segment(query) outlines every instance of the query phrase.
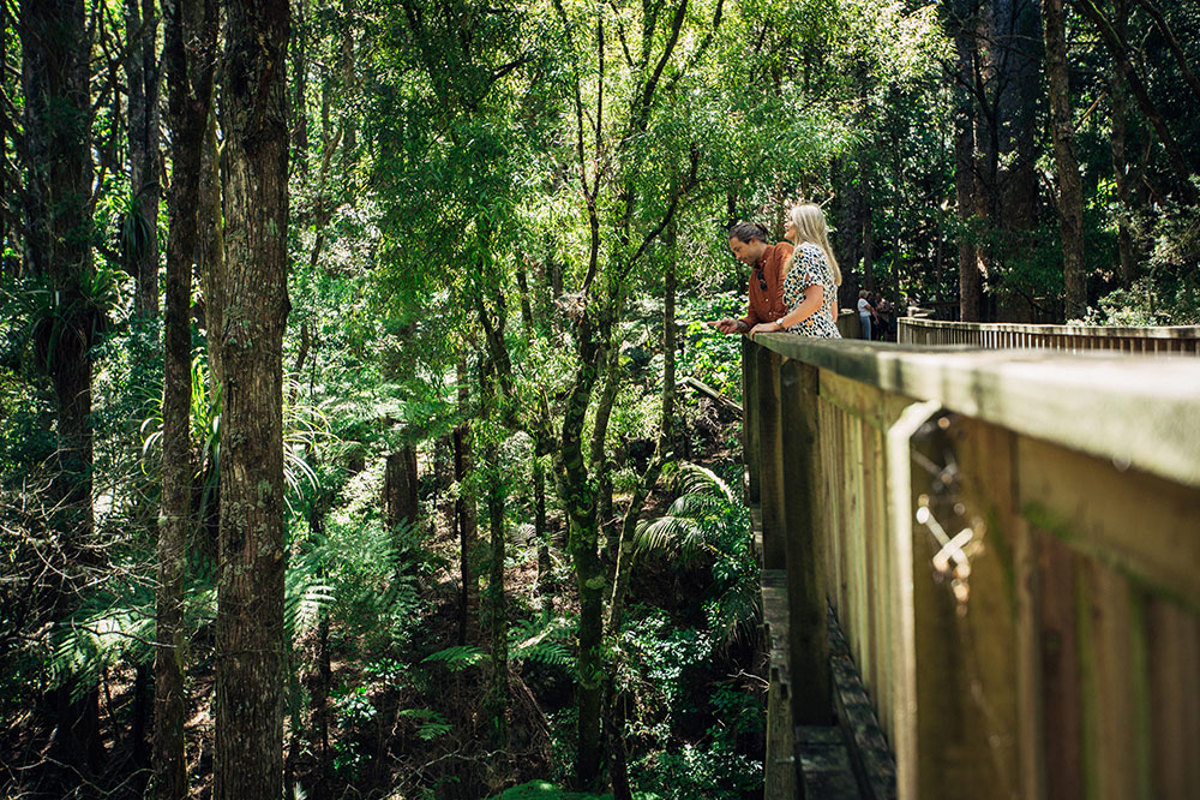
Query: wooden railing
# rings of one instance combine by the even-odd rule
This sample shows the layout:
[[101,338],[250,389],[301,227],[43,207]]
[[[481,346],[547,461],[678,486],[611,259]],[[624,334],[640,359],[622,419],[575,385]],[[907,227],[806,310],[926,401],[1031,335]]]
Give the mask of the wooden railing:
[[1136,327],[1104,327],[1073,325],[1050,325],[950,322],[908,317],[898,319],[897,340],[899,344],[928,345],[969,345],[992,349],[1019,348],[1038,348],[1070,351],[1113,350],[1129,353],[1185,353],[1200,354],[1200,326]]
[[829,724],[833,717],[825,601],[835,610],[895,758],[896,792],[909,800],[944,798],[1194,798],[1200,783],[1200,363],[1189,357],[1138,358],[1102,353],[1083,359],[1061,354],[911,347],[771,334],[744,346],[745,443],[749,494],[762,540],[764,600],[773,647],[766,775],[768,800],[794,796],[794,767],[788,751],[794,724]]

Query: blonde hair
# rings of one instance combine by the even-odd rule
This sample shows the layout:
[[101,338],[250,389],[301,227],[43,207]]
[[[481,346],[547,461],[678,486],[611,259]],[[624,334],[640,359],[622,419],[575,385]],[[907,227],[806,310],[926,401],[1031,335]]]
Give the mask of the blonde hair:
[[[788,218],[796,232],[796,249],[805,242],[817,245],[823,252],[829,264],[835,285],[839,287],[842,283],[842,274],[829,242],[825,215],[819,206],[812,204],[796,204],[788,211]],[[783,274],[785,278],[790,269],[795,250],[783,264]]]

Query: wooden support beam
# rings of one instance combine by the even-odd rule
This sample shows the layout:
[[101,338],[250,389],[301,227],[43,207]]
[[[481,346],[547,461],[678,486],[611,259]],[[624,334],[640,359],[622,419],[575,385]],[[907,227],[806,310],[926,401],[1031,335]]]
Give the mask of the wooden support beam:
[[818,370],[808,365],[790,360],[781,366],[782,419],[781,423],[783,479],[786,490],[785,497],[786,561],[788,573],[788,595],[793,628],[790,656],[793,679],[793,716],[798,725],[830,725],[833,715],[829,659],[824,554],[820,543],[822,530],[821,485],[822,480],[820,444],[818,437]]
[[786,568],[784,481],[782,458],[780,374],[780,355],[764,348],[759,348],[755,354],[756,368],[757,416],[757,429],[760,496],[763,532],[763,563],[765,569],[782,569]]

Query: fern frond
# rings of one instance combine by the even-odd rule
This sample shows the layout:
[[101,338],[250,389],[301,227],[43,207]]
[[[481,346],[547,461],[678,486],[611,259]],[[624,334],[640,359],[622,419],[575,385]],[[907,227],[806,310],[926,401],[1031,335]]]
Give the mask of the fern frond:
[[431,662],[442,662],[452,671],[459,671],[482,661],[487,655],[480,649],[473,646],[453,646],[431,654],[422,659],[422,663]]

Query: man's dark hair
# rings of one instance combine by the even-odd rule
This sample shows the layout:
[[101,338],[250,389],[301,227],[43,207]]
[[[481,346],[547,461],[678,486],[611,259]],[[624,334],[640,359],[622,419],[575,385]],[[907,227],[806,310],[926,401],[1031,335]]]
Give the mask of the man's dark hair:
[[731,225],[728,231],[730,239],[736,238],[743,243],[749,243],[755,239],[766,242],[768,233],[767,229],[763,224],[744,222]]

